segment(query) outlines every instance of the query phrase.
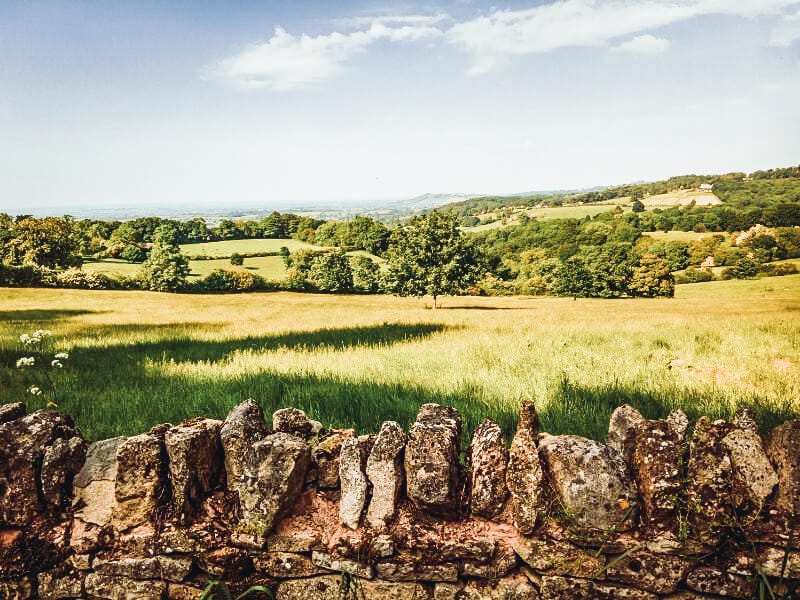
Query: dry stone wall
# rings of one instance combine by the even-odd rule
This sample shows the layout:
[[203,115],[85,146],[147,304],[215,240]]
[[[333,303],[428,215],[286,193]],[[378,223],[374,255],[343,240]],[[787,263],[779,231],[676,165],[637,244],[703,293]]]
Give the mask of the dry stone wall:
[[628,405],[612,415],[606,444],[574,436],[541,434],[534,405],[522,406],[517,432],[508,446],[497,424],[485,419],[465,448],[466,465],[461,465],[461,418],[452,407],[424,404],[409,432],[389,421],[374,435],[357,436],[353,430],[327,430],[295,408],[277,411],[268,425],[257,403],[249,400],[234,408],[224,421],[200,418],[176,425],[161,425],[144,434],[87,443],[66,416],[53,411],[26,412],[21,404],[0,406],[0,599],[198,599],[209,581],[225,582],[235,594],[257,584],[280,600],[399,599],[455,600],[656,599],[795,597],[800,578],[800,420],[786,422],[762,440],[750,416],[741,413],[731,422],[700,419],[690,434],[686,416],[679,411],[660,421],[647,420]]

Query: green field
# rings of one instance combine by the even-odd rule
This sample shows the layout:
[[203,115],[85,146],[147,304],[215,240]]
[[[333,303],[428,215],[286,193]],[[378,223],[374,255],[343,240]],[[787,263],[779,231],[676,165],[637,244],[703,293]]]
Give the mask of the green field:
[[298,406],[329,425],[355,425],[363,431],[375,431],[383,419],[396,419],[408,426],[422,402],[454,404],[462,412],[468,432],[485,416],[493,416],[509,434],[520,402],[529,397],[537,402],[545,430],[603,437],[611,410],[628,401],[653,418],[680,406],[693,417],[703,414],[724,418],[740,407],[752,407],[765,427],[800,412],[800,275],[787,277],[678,286],[675,299],[468,298],[445,298],[442,309],[429,310],[429,301],[378,296],[339,296],[283,293],[196,295],[50,289],[0,289],[0,384],[5,402],[28,398],[32,408],[43,403],[27,394],[25,372],[13,366],[22,353],[18,335],[41,328],[52,330],[57,349],[71,352],[66,368],[57,372],[58,402],[91,438],[140,432],[159,422],[175,422],[200,414],[223,417],[232,406],[248,397],[255,397],[268,412],[285,405]]
[[464,227],[463,231],[475,233],[508,226],[518,224],[520,214],[525,213],[531,218],[542,220],[576,218],[581,219],[587,216],[592,216],[613,210],[618,203],[628,210],[621,201],[613,203],[600,203],[575,206],[547,207],[515,210],[515,214],[503,221],[498,214],[491,217],[498,219],[471,227]]
[[729,238],[729,234],[722,232],[709,232],[699,233],[691,231],[678,231],[675,230],[666,232],[660,231],[644,232],[642,235],[661,241],[675,241],[688,242],[695,241],[715,235],[723,235],[726,239]]
[[191,276],[206,276],[214,270],[221,269],[246,269],[268,280],[276,281],[284,278],[286,274],[286,267],[282,257],[278,256],[270,256],[266,257],[245,258],[242,267],[236,267],[232,266],[229,259],[203,260],[190,261]]
[[182,253],[191,256],[211,256],[228,257],[234,253],[254,253],[279,252],[281,247],[287,247],[290,252],[301,249],[321,249],[321,247],[297,240],[291,239],[243,239],[212,242],[185,244],[179,246]]

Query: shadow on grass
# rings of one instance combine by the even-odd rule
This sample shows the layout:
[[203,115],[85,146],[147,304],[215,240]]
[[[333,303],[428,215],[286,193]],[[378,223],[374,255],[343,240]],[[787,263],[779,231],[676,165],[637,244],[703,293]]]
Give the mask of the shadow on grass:
[[37,309],[22,309],[20,310],[0,311],[0,321],[17,322],[51,322],[87,314],[100,314],[106,311],[98,311],[79,309],[55,309],[51,310]]

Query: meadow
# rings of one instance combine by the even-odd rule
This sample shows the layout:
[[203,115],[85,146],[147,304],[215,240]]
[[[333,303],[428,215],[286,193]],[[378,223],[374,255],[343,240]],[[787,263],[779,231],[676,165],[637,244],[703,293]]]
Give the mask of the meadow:
[[262,238],[258,239],[243,239],[185,244],[180,245],[181,252],[189,256],[229,257],[234,253],[278,253],[282,247],[286,247],[291,252],[301,249],[314,249],[318,250],[323,248],[299,240],[291,239]]
[[738,408],[751,407],[764,429],[800,412],[800,275],[777,278],[724,281],[678,286],[675,299],[584,299],[525,297],[491,298],[469,297],[445,298],[441,309],[430,310],[430,300],[372,296],[342,296],[282,293],[222,295],[188,295],[135,292],[0,288],[0,402],[24,400],[34,409],[45,402],[27,393],[30,373],[14,366],[23,353],[18,336],[41,328],[52,330],[54,349],[70,352],[64,368],[53,373],[59,407],[74,417],[83,432],[92,439],[139,432],[161,422],[175,422],[201,414],[222,418],[233,405],[251,396],[269,413],[280,406],[297,406],[329,426],[355,426],[361,431],[374,431],[388,418],[409,426],[422,402],[451,403],[462,412],[467,433],[485,416],[491,416],[511,435],[520,401],[534,399],[546,431],[603,438],[612,409],[628,402],[653,419],[679,406],[691,416],[730,417]]

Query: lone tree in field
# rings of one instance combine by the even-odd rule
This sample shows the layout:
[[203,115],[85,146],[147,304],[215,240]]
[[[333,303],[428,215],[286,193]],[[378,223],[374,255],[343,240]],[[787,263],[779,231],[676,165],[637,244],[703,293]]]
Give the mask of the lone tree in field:
[[174,292],[183,287],[190,271],[187,258],[181,253],[177,241],[177,233],[173,227],[166,225],[160,225],[154,233],[154,242],[149,256],[142,265],[141,276],[143,287],[150,290]]
[[396,295],[405,296],[418,296],[429,295],[433,297],[433,307],[437,308],[437,297],[441,295],[453,295],[461,293],[470,285],[476,282],[482,273],[480,257],[472,243],[460,230],[458,217],[454,214],[435,211],[428,214],[412,218],[406,225],[396,228],[391,235],[387,256],[388,260],[387,289]]

